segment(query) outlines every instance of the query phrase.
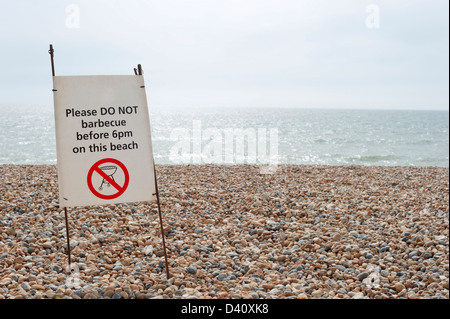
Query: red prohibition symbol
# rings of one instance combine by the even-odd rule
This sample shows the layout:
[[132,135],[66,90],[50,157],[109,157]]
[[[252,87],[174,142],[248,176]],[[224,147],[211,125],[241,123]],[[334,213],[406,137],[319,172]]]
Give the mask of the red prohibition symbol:
[[[111,158],[106,158],[96,162],[90,169],[87,175],[87,183],[89,188],[92,193],[99,198],[107,200],[114,199],[120,196],[124,193],[128,186],[129,180],[129,174],[127,169],[123,163],[115,159]],[[114,179],[114,175],[119,168],[123,171],[124,179],[123,185],[119,185]],[[92,179],[94,172],[98,173],[103,179],[100,186],[94,187]],[[117,192],[113,194],[109,195],[104,195],[97,190],[102,190],[104,186],[113,187]],[[109,165],[101,166],[101,165],[106,163],[114,165]]]

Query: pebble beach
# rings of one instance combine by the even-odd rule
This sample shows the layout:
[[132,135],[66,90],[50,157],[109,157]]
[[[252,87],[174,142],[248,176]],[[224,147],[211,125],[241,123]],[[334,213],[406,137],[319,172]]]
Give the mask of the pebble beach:
[[58,182],[55,165],[9,165],[0,165],[0,299],[32,298],[110,299],[239,299],[449,299],[449,168],[439,167],[329,166],[311,165],[279,165],[274,174],[261,174],[259,166],[243,165],[156,165],[169,266],[170,278],[166,277],[164,254],[156,202],[68,208],[72,268],[68,271],[67,245],[64,210],[58,207]]

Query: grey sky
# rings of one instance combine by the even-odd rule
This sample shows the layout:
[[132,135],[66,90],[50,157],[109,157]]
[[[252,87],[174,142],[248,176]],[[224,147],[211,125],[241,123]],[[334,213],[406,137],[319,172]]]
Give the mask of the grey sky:
[[[2,26],[0,34],[0,105],[39,104],[52,107],[50,59],[47,50],[51,42],[55,48],[56,75],[132,74],[132,69],[139,63],[143,65],[149,103],[158,107],[222,106],[356,108],[411,109],[448,109],[449,41],[449,2],[445,0],[387,0],[383,1],[345,0],[171,0],[157,1],[131,0],[49,1],[12,1],[0,0],[0,19]],[[373,11],[366,12],[371,3],[379,8],[379,28],[368,28],[367,21]]]

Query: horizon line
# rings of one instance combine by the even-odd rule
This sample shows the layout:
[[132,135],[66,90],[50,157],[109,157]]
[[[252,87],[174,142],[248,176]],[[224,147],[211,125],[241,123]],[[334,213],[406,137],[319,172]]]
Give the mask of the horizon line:
[[[178,109],[182,108],[201,109],[211,108],[212,109],[235,109],[239,108],[244,109],[288,109],[323,110],[358,110],[365,111],[363,110],[372,111],[435,111],[450,112],[450,109],[432,108],[417,108],[385,107],[387,108],[381,107],[377,108],[371,107],[366,108],[364,107],[341,107],[335,106],[326,107],[288,106],[265,106],[267,105],[259,106],[252,105],[242,106],[212,106],[200,105],[196,106],[190,105],[165,105],[148,103],[149,108],[164,109]],[[0,103],[0,108],[7,107],[48,107],[53,108],[53,104],[41,103],[32,104],[30,103]]]

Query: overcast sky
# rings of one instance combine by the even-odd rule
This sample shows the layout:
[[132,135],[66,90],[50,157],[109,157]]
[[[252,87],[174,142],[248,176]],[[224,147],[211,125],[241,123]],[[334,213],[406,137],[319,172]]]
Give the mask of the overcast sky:
[[35,104],[53,107],[50,59],[48,52],[49,43],[54,44],[56,75],[133,74],[133,69],[139,62],[143,66],[148,98],[151,105],[159,107],[188,107],[193,106],[230,107],[368,108],[385,109],[449,109],[449,1],[445,0],[249,0],[130,0],[49,1],[0,0],[0,68],[0,105]]

